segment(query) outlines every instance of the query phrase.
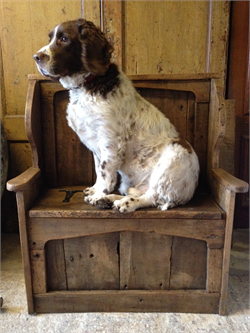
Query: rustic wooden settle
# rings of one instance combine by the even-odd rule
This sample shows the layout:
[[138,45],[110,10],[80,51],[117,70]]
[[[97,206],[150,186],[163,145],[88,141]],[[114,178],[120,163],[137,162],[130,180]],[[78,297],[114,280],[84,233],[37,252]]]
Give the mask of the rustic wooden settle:
[[[130,214],[121,214],[111,210],[100,210],[84,203],[83,188],[94,183],[95,175],[92,154],[82,145],[74,132],[68,127],[65,116],[68,94],[61,85],[37,75],[31,75],[26,104],[26,131],[32,150],[33,166],[16,178],[7,183],[8,190],[16,192],[19,218],[20,235],[29,313],[40,312],[87,312],[98,311],[169,312],[226,313],[226,303],[229,263],[235,196],[237,192],[248,191],[248,184],[236,178],[219,168],[220,145],[225,133],[227,108],[233,107],[233,102],[224,100],[210,75],[195,75],[130,75],[135,86],[144,97],[155,105],[174,123],[181,134],[192,144],[198,155],[201,167],[200,185],[193,199],[186,205],[163,212],[156,209],[142,209]],[[66,190],[76,191],[71,198],[66,203]]]

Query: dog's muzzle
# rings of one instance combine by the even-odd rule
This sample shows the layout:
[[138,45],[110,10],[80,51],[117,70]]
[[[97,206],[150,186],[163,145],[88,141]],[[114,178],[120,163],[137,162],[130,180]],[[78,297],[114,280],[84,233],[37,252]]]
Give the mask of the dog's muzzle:
[[49,61],[50,58],[49,55],[43,52],[40,51],[36,53],[33,57],[37,64],[42,64],[40,63],[45,62]]

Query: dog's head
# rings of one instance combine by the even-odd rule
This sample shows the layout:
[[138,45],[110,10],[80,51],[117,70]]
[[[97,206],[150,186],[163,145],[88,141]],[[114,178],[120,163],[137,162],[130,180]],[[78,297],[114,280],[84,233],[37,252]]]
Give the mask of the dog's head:
[[38,69],[43,75],[56,79],[78,73],[91,73],[98,76],[105,74],[109,66],[113,48],[105,36],[104,33],[91,22],[84,19],[79,19],[72,21],[68,21],[58,25],[50,32],[49,36],[50,40],[48,45],[42,48],[33,56],[36,62]]

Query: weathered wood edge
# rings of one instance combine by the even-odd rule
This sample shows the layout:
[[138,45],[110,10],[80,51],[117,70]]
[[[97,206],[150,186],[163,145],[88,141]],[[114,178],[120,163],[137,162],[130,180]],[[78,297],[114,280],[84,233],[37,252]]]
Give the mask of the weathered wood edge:
[[41,170],[39,168],[35,168],[31,167],[18,176],[12,179],[7,182],[7,189],[10,191],[18,192],[19,191],[23,191],[26,189],[39,178],[40,178],[41,174]]
[[34,296],[35,309],[37,313],[70,312],[179,312],[202,313],[218,313],[218,305],[220,293],[208,293],[203,290],[181,290],[157,291],[135,290],[116,290],[110,291],[102,290],[98,291],[73,291],[51,292]]
[[40,118],[40,109],[41,105],[40,96],[40,85],[37,80],[33,80],[29,82],[29,85],[26,99],[25,112],[25,127],[26,133],[31,149],[32,153],[33,167],[39,168],[39,162],[42,158],[41,154],[38,140],[36,140],[37,134],[39,137],[39,125],[34,131],[33,127],[34,119],[37,120],[38,124],[41,123]]
[[248,183],[237,178],[230,174],[224,170],[220,168],[216,169],[212,169],[212,174],[215,179],[229,190],[236,193],[245,193],[247,192],[249,187]]
[[[80,218],[84,219],[88,218],[101,219],[105,218],[114,219],[123,219],[132,218],[149,219],[153,218],[162,219],[184,219],[188,217],[185,211],[175,211],[167,210],[169,211],[151,210],[138,210],[134,212],[126,214],[123,214],[111,209],[107,210],[76,210],[72,211],[68,210],[44,210],[32,208],[29,212],[29,217],[50,218]],[[197,211],[189,211],[188,219],[203,220],[219,220],[224,218],[224,212],[218,210],[217,212],[209,212],[208,214]]]
[[[199,73],[195,74],[133,74],[135,75],[130,74],[126,74],[126,76],[131,80],[135,80],[133,81],[140,80],[177,80],[181,81],[190,80],[205,80],[216,79],[220,78],[220,75],[216,73]],[[32,80],[50,81],[54,82],[50,78],[42,76],[41,74],[29,74],[27,79]]]

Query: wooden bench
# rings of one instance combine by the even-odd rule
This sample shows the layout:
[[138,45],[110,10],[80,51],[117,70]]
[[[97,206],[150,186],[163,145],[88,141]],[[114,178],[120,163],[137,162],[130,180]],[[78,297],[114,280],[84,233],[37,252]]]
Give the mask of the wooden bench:
[[231,241],[234,211],[235,193],[248,191],[248,184],[232,176],[219,167],[219,153],[225,130],[227,109],[232,107],[232,101],[225,100],[217,90],[214,79],[210,75],[196,75],[134,75],[130,77],[141,95],[159,108],[175,125],[180,133],[192,144],[198,155],[201,167],[200,184],[193,199],[186,205],[165,211],[154,209],[142,209],[130,214],[121,214],[111,210],[101,210],[84,203],[83,189],[94,183],[95,175],[92,153],[85,148],[67,124],[65,112],[68,101],[68,92],[59,84],[37,75],[30,75],[25,118],[27,136],[32,149],[33,166],[22,174],[6,183],[8,190],[16,192],[19,219],[20,235],[29,313],[114,311],[135,312],[184,312],[225,314]]

